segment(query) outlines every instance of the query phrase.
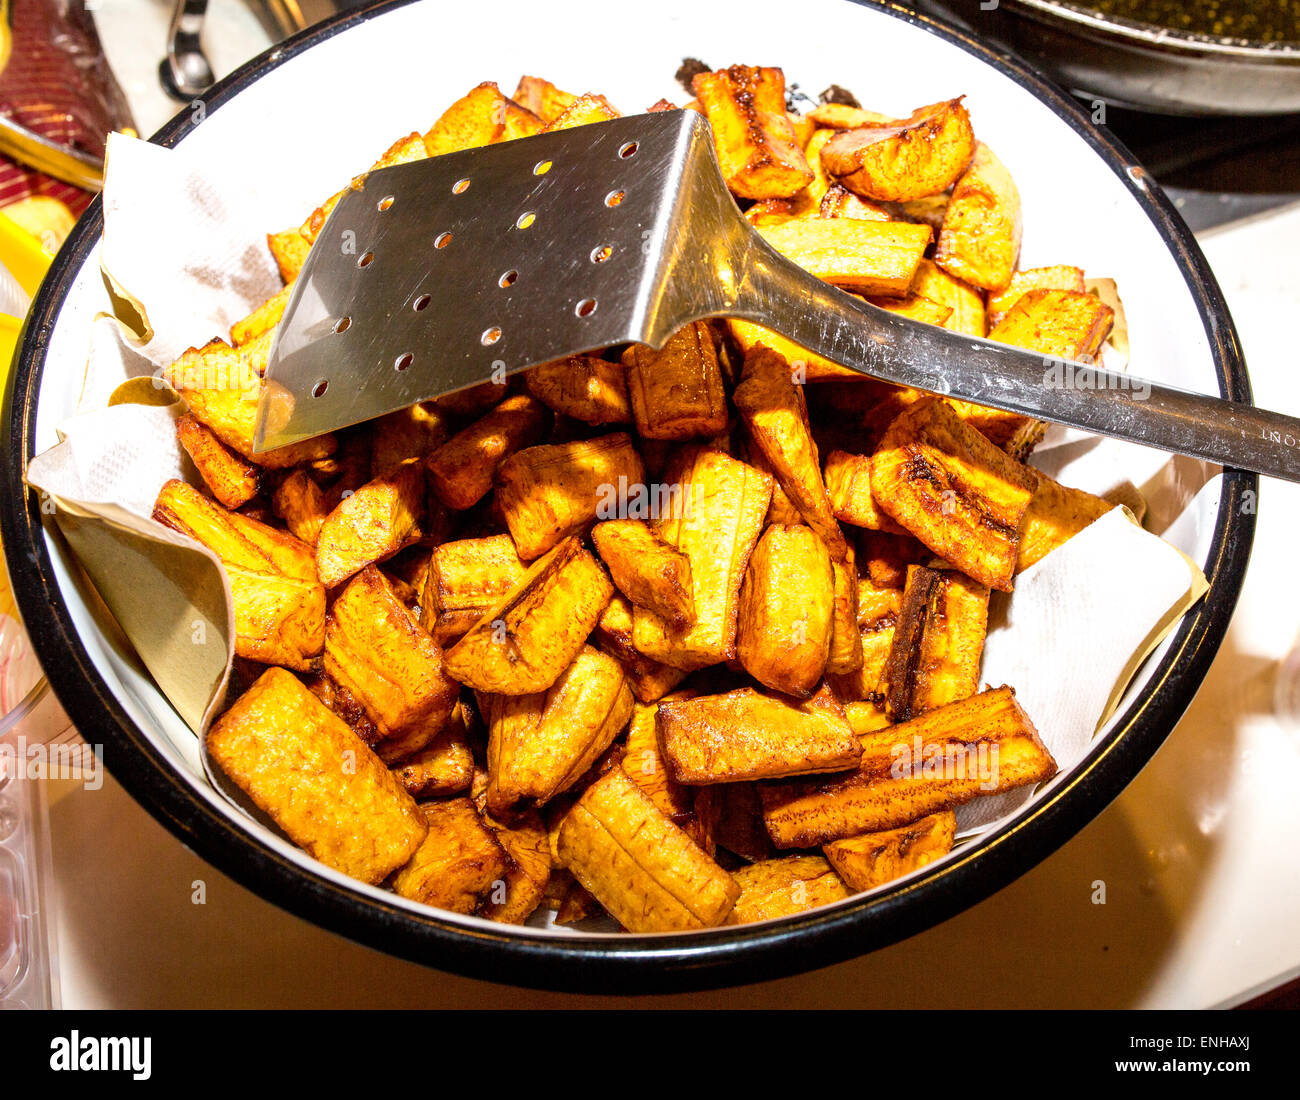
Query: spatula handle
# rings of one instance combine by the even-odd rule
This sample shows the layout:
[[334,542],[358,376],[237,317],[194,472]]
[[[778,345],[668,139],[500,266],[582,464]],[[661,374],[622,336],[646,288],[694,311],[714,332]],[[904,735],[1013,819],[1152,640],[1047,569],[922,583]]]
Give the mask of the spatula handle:
[[775,330],[825,359],[880,379],[1213,462],[1300,483],[1300,419],[1245,404],[1181,390],[1087,364],[1063,360],[922,323],[870,305],[807,274],[756,238],[748,260],[745,287],[734,313]]

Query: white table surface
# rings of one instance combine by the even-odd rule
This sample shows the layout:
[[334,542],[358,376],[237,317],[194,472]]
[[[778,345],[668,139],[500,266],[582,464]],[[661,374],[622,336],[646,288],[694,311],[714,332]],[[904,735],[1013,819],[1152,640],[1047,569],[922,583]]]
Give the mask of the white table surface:
[[[1300,557],[1300,485],[1263,482],[1252,562],[1231,628],[1200,693],[1164,746],[1119,799],[1062,849],[1006,889],[938,927],[869,956],[809,974],[737,990],[642,999],[641,1005],[792,1007],[1206,1007],[1236,1003],[1300,974],[1300,862],[1293,857],[1300,831],[1300,729],[1273,716],[1277,664],[1296,643],[1300,620],[1294,570]],[[620,1005],[627,999],[547,994],[468,980],[399,961],[327,933],[256,898],[192,855],[110,780],[94,792],[67,781],[54,784],[51,812],[63,1005],[74,1008],[287,1007],[512,1007]],[[1240,326],[1258,403],[1300,415],[1294,333],[1300,298],[1300,206],[1205,235],[1202,241]],[[1092,904],[1093,882],[1107,882],[1106,905]],[[206,904],[192,904],[197,879],[206,884]]]

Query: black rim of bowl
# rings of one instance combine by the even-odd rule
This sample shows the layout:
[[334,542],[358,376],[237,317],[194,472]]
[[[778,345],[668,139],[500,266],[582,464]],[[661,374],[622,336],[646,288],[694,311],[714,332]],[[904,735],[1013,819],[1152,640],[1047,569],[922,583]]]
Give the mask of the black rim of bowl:
[[[532,930],[476,929],[452,923],[435,910],[419,914],[361,894],[291,862],[203,800],[131,720],[93,664],[78,635],[55,576],[37,496],[24,488],[23,471],[33,454],[36,406],[48,341],[64,297],[102,231],[102,209],[97,197],[60,250],[29,312],[5,394],[3,422],[7,429],[0,521],[11,580],[31,642],[61,703],[88,741],[103,744],[106,764],[123,787],[180,840],[217,868],[273,904],[370,947],[442,970],[490,981],[562,991],[638,993],[685,991],[774,979],[857,957],[932,927],[1006,886],[1070,839],[1119,794],[1162,744],[1198,688],[1226,631],[1240,589],[1254,532],[1254,509],[1243,509],[1244,494],[1257,492],[1256,476],[1227,469],[1206,568],[1211,590],[1180,622],[1169,648],[1140,696],[1094,749],[1090,759],[1014,821],[964,847],[948,861],[840,909],[820,910],[770,925],[727,928],[703,933],[585,939],[545,936]],[[1091,125],[1080,106],[1021,62],[905,7],[864,5],[918,26],[984,61],[1048,104],[1121,178],[1159,231],[1197,302],[1226,399],[1250,402],[1251,392],[1235,330],[1217,284],[1184,222],[1123,146]],[[415,0],[391,0],[335,17],[265,52],[222,81],[202,98],[209,114],[286,59],[345,30]],[[182,112],[151,140],[172,147],[189,132],[189,112]]]

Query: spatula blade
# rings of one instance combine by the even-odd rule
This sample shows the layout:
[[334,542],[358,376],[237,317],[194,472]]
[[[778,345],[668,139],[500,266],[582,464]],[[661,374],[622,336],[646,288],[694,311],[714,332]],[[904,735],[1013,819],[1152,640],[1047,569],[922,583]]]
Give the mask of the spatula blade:
[[664,332],[653,323],[662,244],[686,168],[708,127],[693,110],[635,116],[441,156],[368,173],[337,202],[296,281],[269,355],[254,438],[258,453],[362,421],[485,381],[503,383],[512,372],[569,355],[630,341],[661,342]]

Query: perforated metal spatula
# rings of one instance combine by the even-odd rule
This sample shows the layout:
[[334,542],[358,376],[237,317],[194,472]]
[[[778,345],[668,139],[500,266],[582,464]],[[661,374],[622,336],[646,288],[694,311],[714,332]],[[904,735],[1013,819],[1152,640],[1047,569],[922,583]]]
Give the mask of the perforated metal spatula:
[[880,310],[811,276],[773,250],[745,221],[721,177],[708,123],[691,110],[641,115],[447,155],[369,173],[336,204],[296,281],[270,353],[255,435],[257,450],[275,448],[564,356],[628,341],[660,346],[680,326],[706,316],[735,316],[761,323],[830,360],[884,380],[1300,482],[1300,419],[1166,387],[1084,365],[1092,388],[1064,387],[1062,365],[1039,354],[955,333]]

